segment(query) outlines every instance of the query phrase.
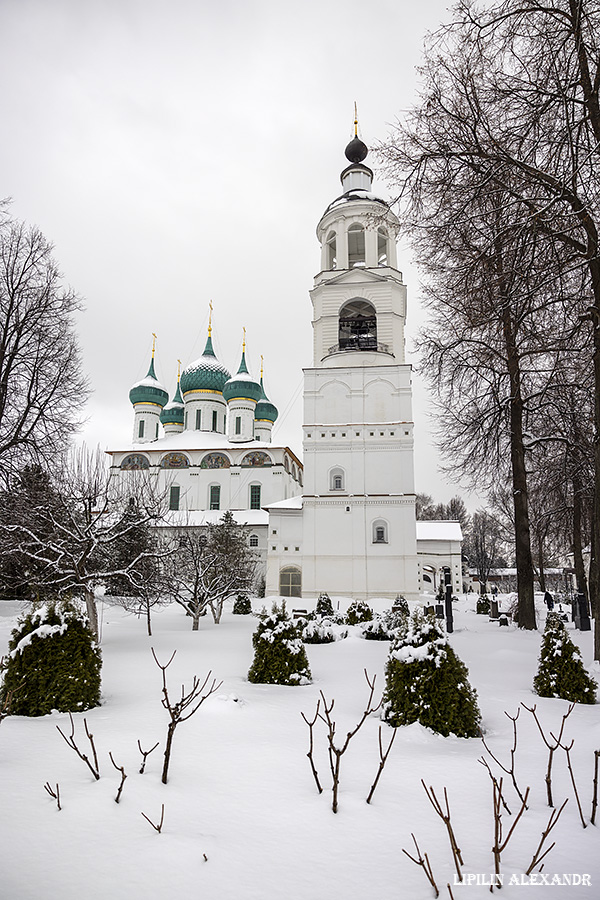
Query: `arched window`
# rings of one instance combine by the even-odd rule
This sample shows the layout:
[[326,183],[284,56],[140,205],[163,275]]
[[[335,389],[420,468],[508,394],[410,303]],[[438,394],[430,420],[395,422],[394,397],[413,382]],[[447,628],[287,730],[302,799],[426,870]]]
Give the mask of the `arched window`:
[[375,543],[388,543],[388,529],[387,522],[381,518],[373,522],[372,531],[373,529],[372,542]]
[[296,468],[294,464],[292,462],[291,473],[291,474],[294,480],[297,480]]
[[285,456],[284,459],[284,465],[285,471],[289,473],[289,461],[287,456]]
[[301,597],[301,570],[296,567],[291,566],[280,569],[280,595],[286,597]]
[[353,223],[348,230],[348,268],[361,267],[365,267],[365,234],[364,227],[358,223]]
[[358,298],[354,298],[346,303],[340,311],[339,320],[339,350],[377,350],[377,322],[375,308],[368,301]]
[[330,471],[329,476],[329,488],[333,491],[343,491],[345,488],[345,474],[343,468],[337,467]]
[[142,454],[130,454],[122,460],[120,467],[123,470],[144,470],[149,468],[149,461],[147,457]]
[[184,469],[189,467],[189,459],[183,454],[174,452],[165,455],[161,460],[160,465],[161,468],[170,469]]
[[335,269],[337,265],[336,250],[336,231],[331,231],[328,235],[326,241],[326,268],[329,270]]
[[259,539],[257,535],[255,534],[251,534],[249,538],[249,546],[255,548],[259,546]]
[[378,266],[388,266],[388,235],[386,229],[382,227],[377,228],[377,250]]
[[209,509],[214,510],[220,510],[220,497],[221,489],[220,485],[209,485]]

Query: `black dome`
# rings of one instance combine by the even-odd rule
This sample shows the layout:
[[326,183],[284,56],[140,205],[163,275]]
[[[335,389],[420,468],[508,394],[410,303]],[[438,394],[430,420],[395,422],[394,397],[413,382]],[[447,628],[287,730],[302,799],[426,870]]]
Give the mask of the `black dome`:
[[362,140],[361,141],[356,135],[350,142],[345,149],[345,154],[348,160],[352,163],[360,163],[365,159],[368,153],[368,149]]

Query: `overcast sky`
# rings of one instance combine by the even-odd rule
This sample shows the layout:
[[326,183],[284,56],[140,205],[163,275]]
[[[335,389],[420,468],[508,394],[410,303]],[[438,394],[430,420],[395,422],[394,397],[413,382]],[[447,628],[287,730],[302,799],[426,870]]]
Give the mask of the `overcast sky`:
[[[376,4],[346,0],[169,0],[1,0],[0,13],[3,140],[0,144],[0,196],[13,197],[12,214],[38,226],[55,245],[55,255],[67,282],[84,298],[85,310],[78,322],[84,362],[92,390],[84,436],[89,443],[117,449],[130,441],[133,417],[127,391],[147,372],[153,331],[158,335],[156,370],[171,396],[175,388],[178,357],[184,366],[201,354],[206,336],[209,300],[214,303],[213,334],[218,357],[232,372],[238,368],[243,326],[247,328],[248,364],[256,377],[264,354],[266,391],[281,413],[272,438],[301,453],[302,367],[312,365],[310,288],[321,259],[314,229],[327,204],[340,193],[339,173],[346,164],[343,149],[352,135],[354,100],[358,105],[361,137],[369,146],[388,137],[395,122],[416,99],[418,65],[425,33],[449,18],[447,0],[381,0]],[[416,383],[414,401],[417,488],[447,501],[458,489],[438,474],[424,392]],[[418,272],[404,247],[398,260],[409,290],[408,343],[420,324]],[[393,189],[377,179],[377,161],[370,155],[377,191],[390,195]]]

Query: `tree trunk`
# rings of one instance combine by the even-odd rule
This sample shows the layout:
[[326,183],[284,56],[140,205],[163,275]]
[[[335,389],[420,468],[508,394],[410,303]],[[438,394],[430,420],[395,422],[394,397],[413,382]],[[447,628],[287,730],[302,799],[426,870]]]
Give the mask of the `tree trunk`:
[[192,621],[192,629],[193,631],[197,631],[199,630],[199,626],[200,612],[196,608],[192,614],[193,623]]
[[152,636],[151,617],[151,605],[149,601],[146,601],[146,614],[147,632],[149,636]]
[[168,726],[167,733],[167,737],[164,756],[164,760],[161,780],[163,784],[167,784],[170,759],[174,734],[176,726],[176,723],[171,721]]
[[545,593],[546,591],[546,587],[544,565],[543,544],[543,540],[538,536],[538,576],[539,580],[540,590]]
[[86,606],[86,610],[90,625],[90,627],[97,641],[99,642],[99,627],[97,607],[93,590],[86,588],[84,590],[84,594]]

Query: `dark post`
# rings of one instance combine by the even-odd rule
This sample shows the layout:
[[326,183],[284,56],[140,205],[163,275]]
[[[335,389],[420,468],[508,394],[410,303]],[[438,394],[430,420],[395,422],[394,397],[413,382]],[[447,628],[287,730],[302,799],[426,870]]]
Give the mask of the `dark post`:
[[576,627],[577,628],[582,631],[591,631],[591,625],[587,601],[584,593],[578,590],[574,604],[575,611],[574,619]]
[[452,594],[451,571],[450,567],[444,567],[445,591],[445,603],[446,625],[446,629],[448,633],[453,633],[453,619],[452,598]]

